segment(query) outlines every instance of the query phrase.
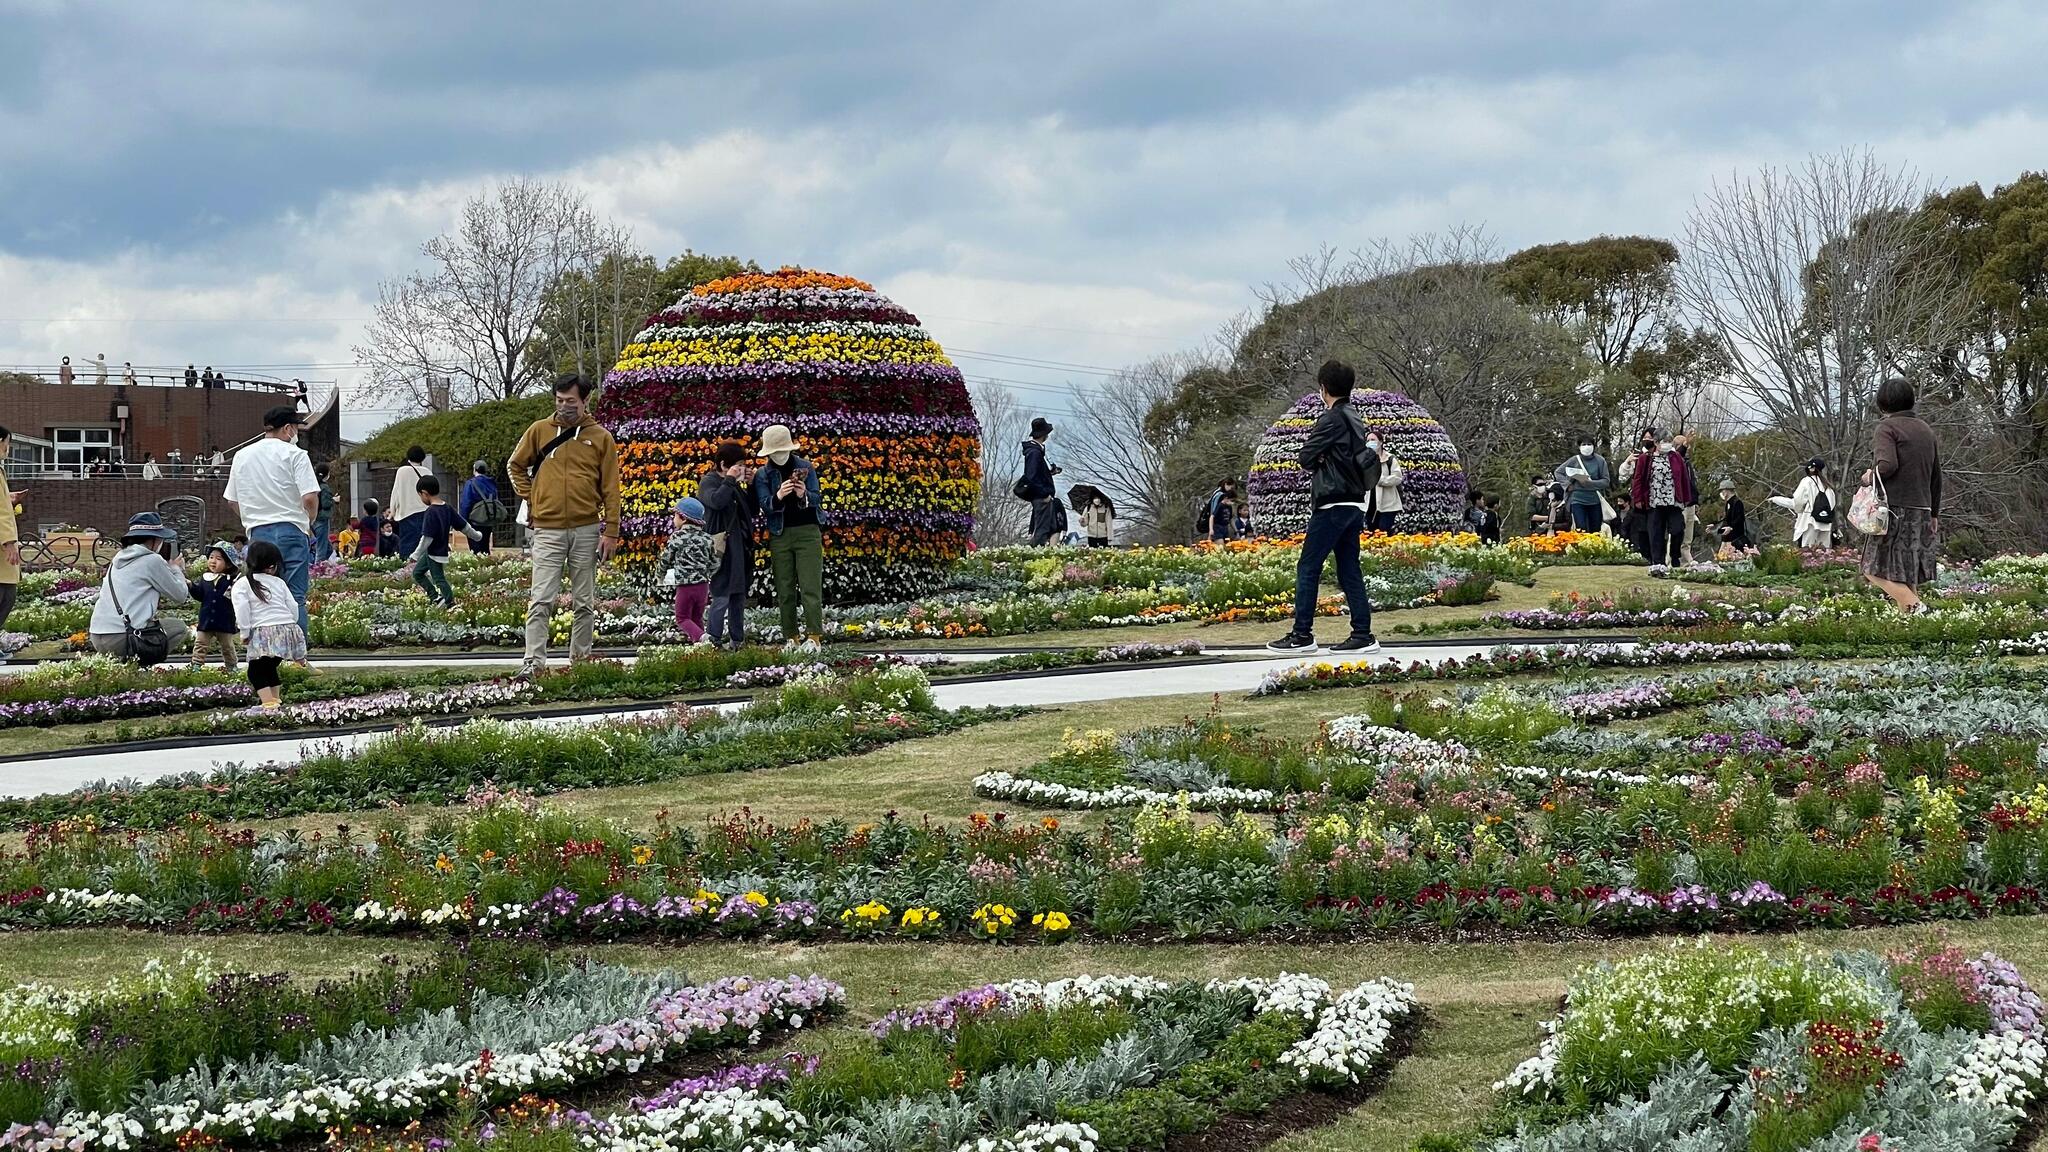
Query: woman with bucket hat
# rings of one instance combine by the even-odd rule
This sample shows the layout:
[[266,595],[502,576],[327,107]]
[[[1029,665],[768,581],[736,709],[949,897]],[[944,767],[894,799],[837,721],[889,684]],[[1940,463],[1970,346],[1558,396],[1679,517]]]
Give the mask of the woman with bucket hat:
[[814,641],[822,639],[822,511],[819,479],[814,465],[796,453],[797,446],[787,425],[773,424],[764,429],[758,451],[767,461],[753,476],[754,495],[769,529],[771,565],[784,640],[798,640],[798,606],[801,601],[804,630],[801,636]]
[[159,663],[186,645],[191,633],[184,620],[159,615],[161,604],[187,604],[191,599],[185,574],[164,556],[175,536],[154,511],[133,515],[121,537],[122,549],[115,555],[101,584],[89,626],[89,641],[94,651],[149,666]]

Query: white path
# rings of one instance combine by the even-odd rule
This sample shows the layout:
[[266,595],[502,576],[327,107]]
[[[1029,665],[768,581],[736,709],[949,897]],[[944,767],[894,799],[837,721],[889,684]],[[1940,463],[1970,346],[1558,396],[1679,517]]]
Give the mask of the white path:
[[[979,683],[935,683],[934,695],[942,707],[1052,705],[1168,695],[1249,692],[1271,670],[1340,657],[1327,655],[1273,659],[1248,659],[1193,666],[1122,668],[1097,672],[1037,676]],[[330,746],[355,747],[375,737],[372,733],[322,739],[230,737],[211,745],[189,748],[100,753],[0,764],[0,796],[31,796],[65,792],[92,782],[130,779],[145,782],[180,773],[210,771],[225,763],[295,762],[314,748]],[[1489,652],[1501,645],[1486,643],[1386,649],[1371,658],[1376,662],[1443,662]],[[623,712],[579,714],[534,722],[546,724],[588,723],[619,716],[649,715],[662,709],[649,708]]]

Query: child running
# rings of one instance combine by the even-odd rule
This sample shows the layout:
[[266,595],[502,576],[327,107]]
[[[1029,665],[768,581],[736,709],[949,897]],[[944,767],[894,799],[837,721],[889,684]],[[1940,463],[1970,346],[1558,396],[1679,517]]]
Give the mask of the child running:
[[307,655],[306,638],[298,624],[298,607],[291,591],[280,576],[284,560],[277,546],[267,541],[252,542],[246,554],[247,576],[236,582],[232,594],[234,610],[245,642],[249,682],[258,694],[261,708],[280,707],[280,667],[284,661],[303,662]]
[[710,581],[718,566],[714,543],[704,529],[706,511],[702,503],[694,497],[683,497],[676,502],[672,518],[672,531],[658,565],[665,584],[675,587],[674,608],[677,627],[693,645],[709,643],[704,630],[704,621],[709,599]]
[[224,670],[231,675],[237,671],[236,634],[239,630],[231,592],[236,584],[241,552],[223,539],[212,544],[207,552],[206,569],[198,580],[188,581],[188,587],[192,600],[199,605],[197,625],[190,666],[197,670],[204,662],[203,658],[209,641],[217,645],[223,657]]
[[416,491],[424,506],[420,540],[410,559],[413,569],[413,579],[428,595],[448,609],[454,609],[455,599],[444,569],[448,561],[451,530],[459,529],[471,541],[482,540],[482,533],[471,526],[441,498],[439,478],[431,474],[423,474],[416,483]]

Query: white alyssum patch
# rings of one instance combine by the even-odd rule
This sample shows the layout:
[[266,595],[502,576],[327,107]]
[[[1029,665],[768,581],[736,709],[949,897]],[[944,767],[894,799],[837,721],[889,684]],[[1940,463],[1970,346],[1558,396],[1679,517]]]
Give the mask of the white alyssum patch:
[[1151,804],[1184,804],[1194,810],[1266,810],[1279,807],[1279,796],[1270,790],[1221,787],[1172,794],[1136,785],[1122,784],[1098,791],[1052,782],[1035,780],[999,770],[979,774],[971,783],[976,794],[985,798],[1044,806],[1087,809],[1140,807]]

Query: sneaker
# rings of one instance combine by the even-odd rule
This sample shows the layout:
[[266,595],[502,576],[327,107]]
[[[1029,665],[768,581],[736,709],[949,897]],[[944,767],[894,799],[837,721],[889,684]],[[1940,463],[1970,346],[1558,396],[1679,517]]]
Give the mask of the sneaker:
[[525,663],[513,678],[518,681],[532,681],[544,671],[544,666],[530,663]]
[[1330,647],[1330,651],[1348,653],[1372,653],[1380,650],[1381,645],[1374,635],[1369,633],[1361,636],[1354,635]]
[[1267,650],[1300,654],[1313,654],[1321,650],[1312,636],[1306,637],[1290,633],[1265,645]]

